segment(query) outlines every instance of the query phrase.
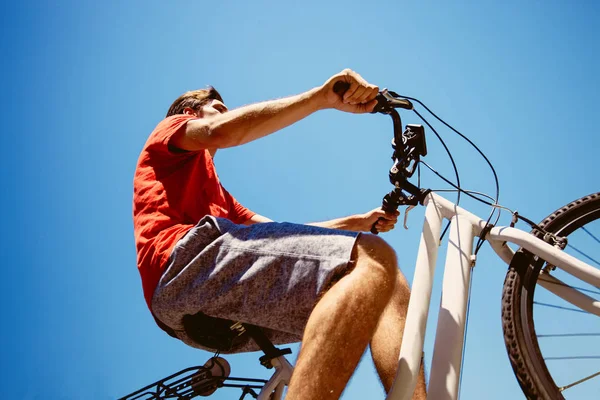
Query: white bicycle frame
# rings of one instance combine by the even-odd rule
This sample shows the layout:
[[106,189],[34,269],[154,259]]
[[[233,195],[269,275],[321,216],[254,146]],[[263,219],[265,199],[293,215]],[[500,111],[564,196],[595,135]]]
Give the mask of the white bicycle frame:
[[[474,238],[478,236],[486,225],[486,221],[434,193],[430,193],[425,200],[426,210],[417,259],[397,373],[393,386],[387,397],[388,400],[407,400],[412,398],[419,372],[439,244],[442,223],[444,219],[450,220],[449,243],[442,286],[442,294],[428,387],[428,397],[435,399],[457,399],[458,395],[464,340],[465,325],[471,270],[476,260],[472,254]],[[570,274],[596,287],[600,287],[600,271],[528,233],[512,227],[495,227],[485,236],[492,248],[506,263],[510,263],[514,253],[505,243],[513,243],[524,248]],[[567,285],[555,285],[562,281],[545,274],[538,283],[558,296],[578,307],[600,317],[600,302]]]
[[[442,293],[427,396],[432,399],[455,400],[458,396],[471,270],[476,261],[473,255],[473,242],[486,225],[486,221],[434,193],[430,193],[425,199],[426,213],[419,248],[396,377],[387,400],[408,400],[412,398],[419,373],[428,316],[442,224],[445,218],[450,221],[449,238],[442,288]],[[486,236],[487,241],[502,260],[509,264],[515,253],[506,243],[512,243],[522,247],[568,273],[596,287],[600,287],[600,270],[597,269],[524,231],[510,227],[494,227]],[[600,316],[600,302],[563,283],[546,273],[538,278],[538,284],[581,309]],[[280,400],[284,388],[289,382],[293,368],[284,357],[279,357],[275,366],[276,372],[261,391],[257,400],[266,400],[276,387],[273,400]]]

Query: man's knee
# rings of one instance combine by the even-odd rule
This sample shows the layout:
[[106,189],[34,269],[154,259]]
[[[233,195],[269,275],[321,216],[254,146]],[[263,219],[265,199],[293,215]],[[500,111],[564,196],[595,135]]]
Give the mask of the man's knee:
[[398,267],[396,253],[390,245],[378,236],[370,234],[361,234],[357,241],[355,248],[355,254],[357,267],[361,265],[378,271],[384,274],[392,282],[396,281],[398,273]]
[[397,260],[395,251],[387,242],[378,236],[370,234],[361,234],[357,241],[356,247],[358,251],[357,256],[360,257],[367,257],[380,264],[383,264],[387,266],[392,266],[395,270],[397,267]]

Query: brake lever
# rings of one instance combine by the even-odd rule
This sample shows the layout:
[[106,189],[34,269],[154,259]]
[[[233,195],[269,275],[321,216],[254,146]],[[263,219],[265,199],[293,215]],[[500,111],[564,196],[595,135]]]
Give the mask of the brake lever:
[[409,211],[410,211],[416,207],[415,205],[410,205],[406,208],[405,213],[403,224],[404,229],[407,230],[409,229],[407,225],[408,215]]

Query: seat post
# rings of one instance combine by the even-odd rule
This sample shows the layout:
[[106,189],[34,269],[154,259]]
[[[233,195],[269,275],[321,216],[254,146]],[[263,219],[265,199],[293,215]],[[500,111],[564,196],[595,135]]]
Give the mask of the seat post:
[[275,347],[271,341],[267,337],[261,328],[253,325],[247,324],[242,324],[248,334],[255,342],[261,349],[265,354],[264,356],[260,357],[260,363],[268,369],[274,368],[271,361],[276,358],[287,354],[291,354],[291,349],[287,348],[280,349]]

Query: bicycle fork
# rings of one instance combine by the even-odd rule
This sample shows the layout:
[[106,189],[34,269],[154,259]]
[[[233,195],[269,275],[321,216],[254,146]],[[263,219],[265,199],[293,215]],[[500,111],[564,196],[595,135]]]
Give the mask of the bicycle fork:
[[[455,215],[450,217],[450,233],[444,273],[442,293],[431,372],[428,388],[428,398],[457,400],[463,352],[465,326],[471,270],[474,263],[472,257],[474,231],[472,223],[465,216]],[[428,196],[425,220],[420,242],[408,311],[396,378],[388,396],[387,400],[410,400],[414,392],[419,372],[438,251],[442,223],[445,216],[432,197]]]

